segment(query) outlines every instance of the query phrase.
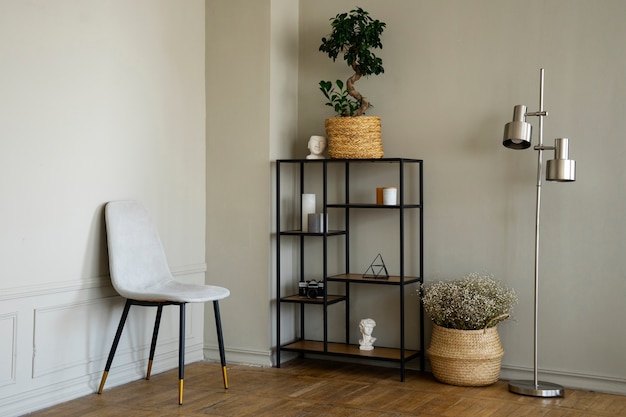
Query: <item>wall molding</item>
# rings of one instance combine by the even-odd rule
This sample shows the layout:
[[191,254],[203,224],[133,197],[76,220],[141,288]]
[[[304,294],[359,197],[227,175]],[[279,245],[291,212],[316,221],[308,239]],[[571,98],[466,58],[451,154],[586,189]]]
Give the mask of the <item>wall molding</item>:
[[[97,389],[124,303],[112,286],[109,274],[80,280],[16,287],[4,290],[0,296],[0,416],[18,416],[82,396],[94,393]],[[131,311],[107,381],[107,388],[137,380],[145,376],[154,319],[156,309],[135,307]],[[170,307],[164,310],[152,374],[178,368],[178,309]],[[196,302],[187,307],[186,350],[185,354],[186,364],[204,360],[204,309]],[[180,282],[203,283],[205,279],[206,263],[172,267],[172,273]],[[176,381],[171,388],[176,391]]]
[[[78,291],[101,288],[112,288],[111,280],[109,274],[102,275],[78,280],[64,281],[52,283],[35,284],[24,286],[2,289],[0,296],[0,301],[24,298],[29,298],[73,291]],[[197,264],[183,265],[171,267],[171,271],[174,276],[184,276],[205,273],[207,269],[206,263],[199,263]]]
[[39,284],[3,289],[0,295],[0,301],[5,301],[17,299],[30,298],[74,291],[78,291],[91,289],[112,287],[109,275],[102,275],[104,276],[95,277],[82,280],[67,281],[54,283]]
[[16,380],[16,369],[17,365],[16,361],[17,357],[17,330],[18,312],[11,312],[0,315],[0,329],[4,330],[3,335],[0,339],[0,351],[2,355],[0,358],[0,387],[11,384],[15,384]]

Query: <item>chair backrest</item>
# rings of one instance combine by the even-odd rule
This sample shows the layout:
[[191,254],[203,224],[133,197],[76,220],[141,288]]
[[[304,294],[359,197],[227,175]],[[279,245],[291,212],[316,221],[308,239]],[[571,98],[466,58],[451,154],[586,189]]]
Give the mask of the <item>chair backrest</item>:
[[166,258],[158,232],[151,220],[147,211],[140,203],[130,200],[125,201],[115,201],[107,203],[105,207],[105,219],[106,223],[110,273],[113,286],[119,294],[127,298],[135,298],[151,286],[166,281],[173,279]]

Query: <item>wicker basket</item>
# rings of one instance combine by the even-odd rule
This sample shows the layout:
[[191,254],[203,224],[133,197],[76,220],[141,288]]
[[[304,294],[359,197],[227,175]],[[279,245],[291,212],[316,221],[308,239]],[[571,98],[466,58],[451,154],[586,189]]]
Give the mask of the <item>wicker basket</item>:
[[325,124],[326,132],[328,139],[328,157],[338,159],[375,159],[382,158],[384,154],[382,144],[380,118],[373,116],[359,116],[355,117],[338,117],[326,119]]
[[499,378],[502,358],[504,354],[496,326],[480,330],[459,330],[446,328],[434,325],[430,346],[427,350],[434,376],[440,381],[448,384],[462,386],[483,386],[495,383]]

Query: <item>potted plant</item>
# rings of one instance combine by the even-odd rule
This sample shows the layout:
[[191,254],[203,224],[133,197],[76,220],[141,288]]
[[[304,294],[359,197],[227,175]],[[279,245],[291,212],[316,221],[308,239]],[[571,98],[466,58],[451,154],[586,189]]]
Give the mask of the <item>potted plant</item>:
[[504,353],[497,330],[498,323],[509,318],[511,309],[517,301],[517,294],[512,290],[506,288],[493,279],[492,275],[472,273],[462,279],[449,281],[442,281],[421,287],[424,309],[431,318],[434,324],[430,347],[427,350],[434,376],[440,381],[448,384],[464,386],[482,386],[491,384],[499,380],[501,361]]
[[381,158],[383,154],[379,117],[363,116],[371,105],[370,101],[355,88],[355,83],[364,76],[383,74],[382,59],[376,56],[371,50],[383,47],[380,38],[386,24],[370,17],[368,12],[359,7],[347,13],[341,13],[330,19],[332,30],[328,37],[323,37],[319,51],[326,53],[334,62],[340,54],[354,72],[344,84],[340,79],[336,81],[336,90],[331,81],[322,80],[319,84],[320,89],[327,100],[326,104],[334,109],[338,117],[326,119],[325,124],[328,141],[328,153],[331,158]]

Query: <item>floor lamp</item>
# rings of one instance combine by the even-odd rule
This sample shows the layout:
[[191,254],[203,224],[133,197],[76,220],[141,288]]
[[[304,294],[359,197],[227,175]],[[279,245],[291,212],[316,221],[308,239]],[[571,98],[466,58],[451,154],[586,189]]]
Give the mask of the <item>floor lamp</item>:
[[526,106],[517,104],[514,108],[513,121],[505,125],[503,141],[503,145],[512,149],[525,149],[531,146],[532,125],[525,120],[527,116],[539,116],[539,130],[538,145],[533,148],[538,151],[536,199],[535,247],[534,264],[534,380],[515,380],[509,382],[509,390],[515,393],[538,397],[562,397],[565,389],[560,385],[538,380],[538,357],[537,353],[538,323],[539,269],[540,212],[541,202],[541,190],[543,171],[543,150],[555,150],[555,159],[547,161],[546,170],[546,181],[568,182],[575,181],[575,161],[569,159],[568,138],[556,138],[554,146],[543,146],[543,118],[549,114],[543,109],[544,83],[544,69],[540,68],[540,77],[539,112],[527,112]]

